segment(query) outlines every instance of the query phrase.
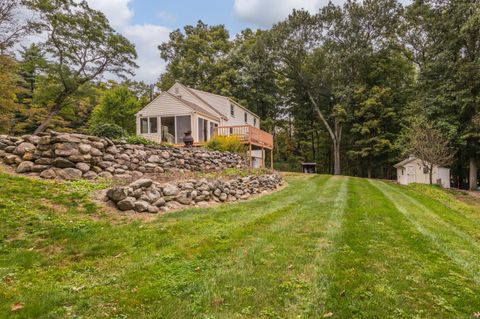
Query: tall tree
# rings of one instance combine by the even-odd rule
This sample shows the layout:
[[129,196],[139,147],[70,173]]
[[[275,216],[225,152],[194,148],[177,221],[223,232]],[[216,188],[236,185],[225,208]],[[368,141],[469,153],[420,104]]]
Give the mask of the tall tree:
[[166,72],[160,77],[158,85],[161,90],[168,90],[177,80],[188,86],[212,92],[222,94],[230,94],[227,75],[228,67],[226,63],[226,57],[232,45],[229,39],[229,34],[223,25],[209,26],[199,20],[196,26],[188,25],[184,27],[184,33],[179,29],[172,32],[169,37],[169,41],[161,44],[158,47],[162,59],[167,62]]
[[334,163],[334,174],[341,174],[341,147],[344,125],[353,112],[352,92],[359,86],[364,85],[367,71],[365,60],[377,52],[391,46],[392,41],[396,38],[396,28],[398,24],[401,11],[401,6],[394,0],[368,0],[361,3],[347,1],[343,8],[330,4],[321,10],[319,14],[313,16],[305,11],[294,11],[286,21],[275,26],[272,33],[273,39],[277,44],[276,49],[279,61],[283,63],[286,76],[295,82],[297,92],[307,97],[313,111],[325,127],[332,142]]
[[480,151],[479,127],[474,121],[479,112],[480,92],[480,22],[480,1],[469,1],[465,0],[453,1],[430,0],[424,1],[416,0],[408,9],[406,13],[406,31],[405,42],[410,51],[410,55],[419,67],[419,77],[417,89],[417,98],[427,111],[427,117],[449,137],[458,150],[455,169],[460,181],[465,178],[464,168],[467,164],[470,168],[469,187],[474,190],[477,186],[477,164]]
[[136,55],[135,47],[125,38],[114,31],[103,13],[90,8],[85,0],[80,1],[68,0],[28,0],[29,7],[40,14],[42,28],[48,36],[46,42],[42,44],[46,50],[49,63],[47,69],[49,84],[49,89],[52,100],[47,116],[34,133],[45,131],[51,121],[83,86],[107,72],[122,76],[126,74],[133,74],[132,68],[137,66],[134,62]]

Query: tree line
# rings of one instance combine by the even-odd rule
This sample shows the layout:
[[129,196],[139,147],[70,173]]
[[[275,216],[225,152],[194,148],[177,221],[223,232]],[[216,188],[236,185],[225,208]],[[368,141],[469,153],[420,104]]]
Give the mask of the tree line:
[[[165,91],[177,81],[195,88],[233,97],[261,117],[263,129],[275,136],[275,160],[277,167],[287,169],[298,168],[300,161],[316,161],[320,172],[392,179],[395,175],[393,164],[411,154],[426,156],[437,164],[451,166],[454,186],[476,188],[480,130],[479,102],[480,88],[480,1],[452,0],[418,0],[405,7],[395,0],[351,0],[340,6],[329,4],[315,13],[297,10],[268,30],[243,30],[233,38],[223,25],[208,25],[202,22],[173,31],[167,42],[158,44],[159,57],[168,64],[155,86]],[[0,119],[3,131],[19,134],[57,127],[74,130],[85,130],[96,123],[107,122],[117,123],[129,130],[134,130],[133,114],[151,98],[150,87],[144,83],[128,80],[115,82],[102,80],[101,75],[108,73],[129,77],[135,68],[135,48],[130,42],[112,29],[103,14],[88,7],[86,2],[67,0],[17,0],[18,6],[26,6],[35,14],[31,21],[10,30],[19,30],[15,36],[1,39]],[[23,49],[18,60],[7,53],[16,40],[32,29],[43,33],[45,40]],[[0,18],[4,3],[13,2],[0,0]],[[0,29],[10,21],[0,21]]]

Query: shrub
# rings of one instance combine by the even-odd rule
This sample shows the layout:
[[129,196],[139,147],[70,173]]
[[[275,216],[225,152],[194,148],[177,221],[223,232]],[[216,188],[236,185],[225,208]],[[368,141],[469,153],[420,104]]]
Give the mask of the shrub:
[[215,136],[210,139],[205,145],[207,149],[219,151],[228,151],[234,153],[246,153],[246,148],[236,136]]
[[124,137],[127,135],[124,129],[118,125],[110,123],[102,123],[104,124],[100,124],[93,126],[90,132],[93,135],[101,137],[106,137],[112,139],[119,139]]
[[158,145],[160,144],[156,142],[148,139],[142,136],[135,135],[133,136],[128,136],[126,140],[128,144],[145,145]]

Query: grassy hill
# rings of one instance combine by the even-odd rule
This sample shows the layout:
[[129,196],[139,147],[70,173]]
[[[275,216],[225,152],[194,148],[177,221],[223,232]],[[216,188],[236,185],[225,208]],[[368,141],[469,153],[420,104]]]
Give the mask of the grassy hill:
[[40,181],[0,173],[0,318],[7,318],[355,318],[472,318],[480,309],[480,208],[457,200],[452,194],[433,187],[419,185],[403,187],[386,182],[345,177],[293,175],[287,177],[289,186],[279,192],[247,202],[200,209],[192,209],[160,216],[134,217],[108,211],[89,199],[89,192],[107,186],[81,182],[64,184]]

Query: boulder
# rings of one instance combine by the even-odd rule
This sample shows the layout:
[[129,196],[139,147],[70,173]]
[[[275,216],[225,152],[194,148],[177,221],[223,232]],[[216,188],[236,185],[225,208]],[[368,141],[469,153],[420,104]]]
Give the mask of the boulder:
[[53,160],[52,164],[54,167],[63,168],[71,168],[75,167],[75,164],[67,159],[62,157],[58,157]]
[[78,147],[80,152],[83,154],[88,154],[92,150],[92,146],[88,144],[80,144]]
[[127,188],[123,187],[114,187],[116,188],[112,188],[107,191],[107,197],[111,200],[116,203],[128,197],[128,192]]
[[164,198],[160,197],[162,198],[160,198],[152,204],[155,206],[160,207],[165,206],[166,202]]
[[93,156],[102,156],[103,154],[99,149],[95,148],[91,148],[90,153]]
[[152,185],[153,181],[150,179],[139,179],[129,185],[131,188],[135,189],[139,188],[148,187]]
[[149,203],[145,201],[139,200],[134,203],[134,207],[135,211],[139,212],[143,212],[147,211],[150,205]]
[[82,171],[79,170],[74,168],[66,168],[62,169],[58,169],[56,173],[57,173],[57,176],[65,180],[77,180],[81,178],[82,176]]
[[178,196],[174,199],[178,202],[184,205],[188,205],[191,204],[192,200],[191,194],[187,191],[182,191],[177,195]]
[[35,172],[41,172],[47,169],[49,169],[49,166],[47,165],[35,165],[32,167],[32,171]]
[[55,147],[55,155],[58,156],[62,156],[67,157],[73,155],[79,155],[79,151],[76,143],[56,143],[54,149]]
[[117,206],[119,210],[124,211],[130,210],[134,209],[134,205],[136,201],[137,200],[133,197],[126,197],[126,198],[116,203]]
[[4,157],[4,162],[9,165],[16,164],[22,161],[22,159],[18,156],[13,154],[9,154]]
[[176,185],[170,184],[164,184],[163,187],[162,191],[165,197],[166,196],[177,196],[179,193],[179,189]]
[[90,169],[90,165],[86,163],[80,162],[76,164],[75,167],[84,173],[88,172]]
[[45,170],[40,173],[40,177],[46,179],[52,179],[56,178],[57,175],[54,169],[48,169],[46,170]]
[[87,171],[89,172],[85,172],[82,176],[82,178],[90,180],[96,179],[98,176],[98,174],[92,171]]
[[105,172],[101,172],[97,175],[102,178],[109,179],[113,178],[113,175],[111,173],[107,172],[103,171]]
[[149,205],[147,209],[148,213],[157,213],[159,212],[159,208],[158,207],[153,205]]
[[18,173],[24,173],[31,172],[34,166],[34,163],[30,161],[23,161],[17,166],[16,171]]
[[24,142],[20,144],[14,149],[13,153],[17,155],[22,156],[27,152],[31,152],[35,151],[36,147],[32,143]]
[[224,202],[225,201],[228,199],[228,195],[225,193],[221,193],[219,197],[220,201]]

